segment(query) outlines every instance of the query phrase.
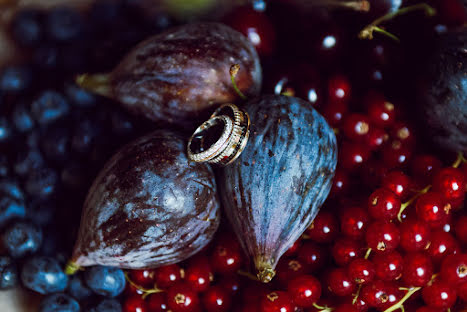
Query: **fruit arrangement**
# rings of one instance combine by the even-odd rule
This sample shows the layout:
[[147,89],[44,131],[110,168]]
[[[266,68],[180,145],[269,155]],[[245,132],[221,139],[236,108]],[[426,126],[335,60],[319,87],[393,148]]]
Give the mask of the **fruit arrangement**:
[[[467,161],[466,8],[461,0],[356,0],[280,0],[244,2],[221,14],[193,14],[209,6],[209,1],[194,1],[183,15],[181,0],[148,10],[143,1],[126,0],[98,1],[84,12],[62,6],[50,9],[20,8],[7,27],[12,40],[24,54],[21,62],[5,65],[0,71],[0,290],[21,287],[41,295],[38,311],[141,312],[250,312],[363,312],[367,311],[460,312],[467,310]],[[191,158],[191,145],[202,151],[216,147],[230,128],[241,146],[231,145],[234,156],[222,166]]]

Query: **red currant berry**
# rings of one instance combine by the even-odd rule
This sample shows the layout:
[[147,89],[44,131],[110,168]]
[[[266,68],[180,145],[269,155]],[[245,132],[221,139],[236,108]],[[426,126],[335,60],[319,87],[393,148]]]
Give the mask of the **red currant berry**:
[[392,171],[387,173],[383,179],[382,186],[390,190],[396,194],[400,199],[406,199],[410,191],[411,182],[409,177],[401,171]]
[[131,280],[132,281],[138,285],[142,287],[152,287],[155,281],[155,277],[154,270],[149,269],[145,269],[143,270],[129,270],[129,276]]
[[337,197],[341,196],[346,193],[349,187],[349,177],[347,172],[342,169],[338,168],[337,169],[334,178],[332,182],[332,185],[329,197]]
[[298,251],[302,244],[302,240],[301,239],[297,239],[292,246],[285,252],[283,256],[288,257],[296,256],[298,252]]
[[144,294],[144,293],[141,289],[137,288],[129,283],[127,283],[124,291],[125,297],[138,296],[140,296]]
[[241,287],[241,282],[237,274],[233,275],[225,276],[223,276],[218,284],[222,287],[232,296],[237,294],[239,291]]
[[201,292],[205,291],[213,280],[213,273],[209,261],[205,256],[199,256],[201,257],[194,258],[187,266],[185,279],[187,284],[191,286],[191,289],[196,291]]
[[448,202],[455,207],[459,207],[462,203],[465,197],[466,187],[466,180],[463,173],[461,169],[450,167],[441,169],[434,177],[433,180],[433,190],[439,192],[442,196],[444,200]]
[[308,308],[313,306],[313,303],[317,302],[321,296],[321,285],[319,280],[314,277],[310,275],[303,275],[291,280],[288,284],[288,292],[294,303],[298,306],[304,308]]
[[259,304],[262,298],[267,296],[266,295],[272,291],[268,288],[268,284],[259,283],[255,281],[248,280],[246,283],[246,286],[242,288],[241,293],[241,302],[248,304],[248,305],[257,303]]
[[392,103],[387,101],[383,95],[375,92],[368,95],[365,100],[367,107],[368,113],[371,123],[379,127],[386,127],[390,126],[394,123],[395,119],[395,107]]
[[165,289],[169,287],[182,280],[184,277],[185,272],[180,266],[176,264],[172,264],[155,269],[154,276],[155,282],[158,288]]
[[383,157],[383,162],[387,168],[397,168],[405,166],[409,161],[412,155],[412,147],[403,143],[398,140],[394,140],[389,142],[383,147],[381,152]]
[[415,253],[411,253],[406,255],[404,261],[403,267],[402,278],[405,283],[410,286],[420,287],[426,285],[431,279],[433,272],[433,264],[429,256],[422,252],[417,252]]
[[381,254],[376,254],[372,261],[373,261],[376,273],[376,277],[381,280],[386,281],[390,281],[399,279],[402,273],[403,265],[403,259],[401,255],[396,251],[391,251]]
[[411,146],[415,139],[412,128],[405,122],[398,121],[392,126],[391,133],[391,137],[398,141],[400,141],[403,145],[407,146]]
[[441,268],[440,277],[445,281],[451,284],[457,285],[463,283],[467,282],[467,254],[457,254],[453,255],[449,255],[444,258],[441,264]]
[[467,302],[467,282],[466,282],[457,286],[457,292],[458,296],[462,301]]
[[441,312],[436,308],[430,307],[424,306],[419,308],[415,311],[418,312]]
[[298,255],[298,260],[306,266],[312,272],[319,270],[323,267],[327,260],[327,253],[323,246],[317,244],[311,241],[306,241],[303,245],[299,250]]
[[167,301],[166,298],[165,293],[155,293],[150,295],[147,299],[146,304],[149,312],[164,312],[168,311]]
[[375,266],[370,260],[359,258],[354,260],[349,264],[348,269],[348,273],[350,277],[358,284],[366,284],[372,282],[376,274]]
[[348,264],[353,260],[361,256],[362,251],[362,247],[360,243],[354,240],[347,238],[342,238],[337,240],[334,244],[332,249],[332,253],[335,263],[340,266],[344,266]]
[[467,243],[467,215],[463,215],[458,218],[457,219],[456,224],[454,228],[456,236],[461,242],[466,243]]
[[360,167],[367,162],[370,156],[370,150],[365,144],[357,143],[353,143],[344,141],[341,146],[339,153],[339,162],[341,166],[345,169],[350,170],[354,170]]
[[356,239],[362,238],[365,232],[367,226],[369,222],[369,217],[366,209],[364,209],[358,206],[353,206],[349,207],[345,207],[340,213],[340,217],[341,233],[351,238]]
[[235,312],[257,312],[260,310],[260,306],[259,303],[248,303],[246,304],[245,304],[236,309],[235,308]]
[[439,159],[434,156],[430,155],[417,155],[411,162],[411,174],[417,179],[423,181],[430,181],[432,177],[437,171],[441,169],[443,163]]
[[290,258],[281,258],[276,268],[276,278],[280,283],[286,284],[289,280],[299,276],[305,274],[309,271],[307,266],[300,259]]
[[146,305],[146,303],[142,297],[138,296],[132,296],[125,299],[123,305],[123,312],[144,312],[148,311]]
[[429,226],[425,222],[417,220],[406,220],[400,225],[401,237],[400,245],[404,250],[408,252],[415,251],[419,251],[425,249],[429,246],[431,238],[431,232]]
[[328,83],[328,98],[330,102],[342,102],[346,103],[349,101],[351,94],[351,86],[349,80],[345,76],[337,74],[329,78]]
[[367,136],[369,132],[370,128],[369,119],[366,115],[355,113],[351,113],[344,118],[343,123],[343,132],[345,136],[351,140],[360,141],[364,140]]
[[261,298],[261,312],[292,312],[296,309],[291,298],[287,292],[281,291],[274,291],[269,293]]
[[434,1],[437,11],[437,15],[439,18],[441,23],[446,25],[450,27],[460,27],[467,22],[467,15],[465,11],[465,7],[463,5],[462,1],[456,0],[447,0],[441,1],[437,0],[439,1]]
[[447,204],[440,193],[431,191],[421,195],[417,200],[416,205],[416,209],[417,215],[419,219],[425,222],[432,228],[439,228],[445,225],[449,221],[451,206]]
[[383,188],[379,188],[372,193],[369,198],[368,203],[368,210],[371,216],[376,219],[381,220],[386,220],[388,221],[397,217],[401,207],[401,203],[397,195],[388,189]]
[[255,11],[251,6],[240,7],[231,12],[225,19],[226,24],[230,26],[241,33],[246,36],[255,48],[260,56],[268,56],[272,54],[275,48],[275,32],[273,24],[263,12]]
[[323,243],[330,242],[334,240],[338,233],[339,225],[335,215],[330,212],[323,210],[321,210],[313,221],[309,228],[308,228],[306,232],[312,240],[319,243]]
[[223,274],[232,273],[236,272],[241,266],[243,260],[243,256],[242,251],[237,240],[233,236],[229,236],[219,240],[215,245],[213,249],[212,253],[210,257],[210,261],[211,265],[215,272]]
[[398,286],[392,282],[385,282],[380,280],[376,280],[368,285],[364,285],[361,292],[361,295],[364,301],[371,307],[373,307],[382,312],[396,303],[401,299],[403,295]]
[[433,231],[431,242],[428,251],[429,256],[435,264],[440,263],[443,258],[448,255],[456,253],[459,247],[454,237],[450,234],[441,230]]
[[440,309],[444,309],[452,307],[456,301],[457,297],[455,289],[448,283],[440,280],[436,280],[423,288],[422,291],[422,297],[424,301],[428,306]]
[[394,223],[382,221],[376,221],[369,225],[366,234],[365,238],[368,245],[373,250],[379,252],[383,252],[393,250],[399,245],[400,239],[400,231],[398,227]]
[[341,304],[334,309],[333,312],[359,312],[359,311],[355,305],[347,303],[348,304]]
[[371,126],[365,141],[368,145],[371,150],[376,150],[383,146],[387,141],[389,137],[386,132],[382,129],[377,127]]
[[229,311],[231,303],[231,297],[227,290],[217,285],[216,286],[212,286],[207,289],[203,295],[203,300],[202,300],[204,308],[208,312],[220,312]]
[[191,312],[199,310],[199,301],[198,294],[192,288],[189,284],[183,283],[178,283],[168,288],[166,296],[167,300],[167,304],[170,310],[174,312]]
[[342,268],[336,268],[331,271],[327,277],[328,289],[334,294],[338,296],[344,296],[351,295],[354,291],[356,287],[354,280],[350,278],[346,270]]
[[348,110],[348,108],[347,103],[341,102],[331,102],[324,106],[323,111],[323,115],[326,119],[330,126],[335,127],[339,126],[346,115]]
[[375,159],[371,159],[361,168],[361,172],[360,177],[363,182],[368,188],[373,189],[375,185],[381,185],[383,177],[387,174],[389,168],[383,163],[379,160]]

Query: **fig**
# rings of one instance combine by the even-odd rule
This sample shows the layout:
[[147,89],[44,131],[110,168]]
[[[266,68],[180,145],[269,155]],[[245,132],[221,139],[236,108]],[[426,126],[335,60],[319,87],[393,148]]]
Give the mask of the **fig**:
[[158,130],[126,145],[109,160],[94,181],[87,196],[84,204],[78,236],[71,259],[67,267],[67,273],[72,274],[79,267],[99,265],[133,269],[152,268],[179,262],[189,257],[204,247],[212,238],[219,224],[219,201],[213,172],[209,165],[190,162],[186,155],[186,143],[179,135],[167,130]]
[[254,47],[242,34],[221,23],[194,23],[170,29],[142,42],[126,55],[110,74],[82,75],[77,78],[77,83],[85,88],[118,101],[128,110],[154,121],[191,127],[198,124],[205,119],[213,105],[235,101],[240,97],[232,85],[230,71],[232,65],[238,64],[240,69],[236,77],[236,82],[241,92],[247,96],[257,96],[260,91],[262,75],[259,59]]
[[439,39],[438,44],[428,61],[427,65],[420,75],[418,90],[418,108],[420,122],[424,125],[426,137],[439,147],[445,150],[467,154],[467,34],[467,30],[463,27],[461,30],[451,31],[443,35]]
[[278,95],[271,95],[258,98],[247,103],[246,110],[251,120],[250,137],[245,149],[236,161],[221,171],[219,184],[221,196],[225,211],[244,250],[253,261],[258,271],[258,278],[264,282],[269,282],[275,274],[274,270],[282,254],[290,248],[311,223],[329,193],[337,162],[337,145],[334,133],[323,117],[307,102],[297,98]]

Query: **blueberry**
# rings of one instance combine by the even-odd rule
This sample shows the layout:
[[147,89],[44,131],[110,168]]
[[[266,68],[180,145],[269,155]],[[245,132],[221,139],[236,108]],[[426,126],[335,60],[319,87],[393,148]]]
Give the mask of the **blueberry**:
[[96,97],[91,93],[81,88],[74,84],[70,84],[65,87],[65,93],[68,98],[72,103],[73,104],[79,107],[90,107],[95,105],[96,103]]
[[33,129],[34,127],[34,121],[29,110],[23,102],[21,102],[16,104],[12,112],[11,119],[13,125],[18,132],[27,132]]
[[17,285],[18,279],[18,274],[16,265],[15,265],[10,257],[4,256],[0,256],[0,289],[2,290],[6,289],[11,288]]
[[72,139],[72,149],[76,152],[80,153],[85,154],[89,153],[96,139],[101,133],[101,129],[96,123],[89,119],[85,119],[77,123],[75,127],[74,132]]
[[15,181],[6,179],[7,180],[0,180],[0,198],[3,197],[9,197],[18,201],[23,201],[24,199],[24,193],[17,183]]
[[41,303],[39,308],[39,312],[80,312],[80,307],[78,302],[70,296],[63,293],[57,293],[48,296],[43,299]]
[[111,297],[115,297],[122,293],[125,287],[125,277],[124,273],[121,269],[112,267],[100,266],[95,266],[90,268],[85,271],[85,279],[87,286],[91,289],[96,293],[103,296]]
[[89,312],[122,312],[122,307],[120,303],[120,302],[115,299],[103,299],[103,300],[99,302],[96,306],[90,309]]
[[51,224],[54,218],[56,210],[56,205],[54,201],[46,201],[41,200],[31,203],[28,207],[28,213],[27,211],[28,218],[36,224],[40,226],[45,226]]
[[63,117],[67,114],[70,108],[68,102],[60,93],[53,91],[48,90],[43,92],[32,104],[31,109],[33,115],[38,123],[44,125]]
[[32,81],[32,72],[27,67],[17,66],[10,66],[5,68],[0,75],[0,90],[11,92],[18,92],[23,91],[28,88]]
[[93,293],[85,284],[80,274],[73,275],[70,279],[67,291],[70,295],[77,299],[77,300],[82,301],[87,299],[93,295]]
[[7,222],[15,218],[24,218],[26,214],[26,208],[23,202],[9,197],[0,197],[0,227],[4,226]]
[[45,157],[50,160],[57,163],[62,163],[68,159],[69,155],[69,149],[70,139],[69,132],[68,128],[62,125],[56,125],[53,127],[49,127],[41,139],[41,149]]
[[63,291],[66,289],[68,282],[68,276],[64,273],[60,264],[56,259],[49,257],[45,257],[35,256],[24,263],[21,274],[21,279],[25,287],[42,294],[46,294]]
[[17,13],[12,22],[12,26],[11,31],[13,37],[15,41],[24,46],[34,46],[41,42],[43,35],[43,12],[35,9],[22,9]]
[[9,253],[10,256],[14,258],[20,258],[26,255],[34,253],[40,248],[42,241],[42,232],[40,228],[33,224],[27,222],[19,221],[12,224],[6,229],[1,238],[3,245]]
[[22,177],[26,176],[29,173],[33,170],[41,168],[45,163],[42,155],[40,151],[34,148],[23,150],[17,154],[16,160],[13,167],[16,174]]
[[13,128],[9,121],[4,117],[0,117],[0,144],[3,143],[10,141],[13,135]]
[[133,123],[132,122],[128,115],[123,113],[123,112],[116,110],[111,113],[111,118],[112,132],[117,135],[123,135],[123,136],[131,134],[134,129]]
[[54,69],[58,67],[59,53],[58,49],[55,45],[47,44],[43,44],[37,48],[34,52],[33,57],[34,64],[38,66],[41,69]]
[[10,171],[9,165],[9,161],[7,156],[3,154],[1,154],[0,157],[0,178],[4,178],[8,176]]
[[29,174],[26,180],[25,185],[25,189],[28,194],[29,195],[35,198],[46,199],[50,197],[57,191],[59,179],[58,175],[54,169],[48,168],[41,168],[33,171]]
[[82,31],[84,26],[82,18],[80,14],[75,10],[70,8],[64,7],[58,7],[49,11],[46,17],[46,25],[47,33],[50,39],[60,41],[70,41],[78,37]]

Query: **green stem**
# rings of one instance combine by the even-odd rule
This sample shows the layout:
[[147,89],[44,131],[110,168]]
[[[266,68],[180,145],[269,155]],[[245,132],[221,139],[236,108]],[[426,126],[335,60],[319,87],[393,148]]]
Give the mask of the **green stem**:
[[258,277],[248,272],[242,270],[238,270],[237,273],[238,274],[245,277],[249,278],[251,280],[259,282],[259,281]]
[[313,303],[313,307],[314,307],[321,312],[331,312],[333,309],[330,307],[325,306],[321,306],[316,303]]
[[380,27],[376,26],[372,29],[374,29],[374,31],[382,34],[387,36],[388,37],[392,39],[398,43],[400,43],[400,39],[396,36]]
[[64,271],[66,275],[73,275],[82,268],[74,262],[69,260],[65,267]]
[[401,300],[392,306],[385,310],[383,311],[386,312],[390,312],[400,309],[404,310],[403,305],[403,303],[407,300],[416,292],[422,288],[420,287],[413,287],[407,292]]
[[370,248],[368,248],[364,257],[364,259],[368,259],[371,253],[372,249]]
[[402,222],[402,215],[403,211],[415,201],[419,196],[428,192],[431,187],[431,185],[429,185],[427,186],[415,195],[409,200],[401,205],[401,207],[397,217],[400,222]]
[[359,284],[358,287],[357,292],[356,292],[352,301],[352,303],[354,306],[357,301],[362,287],[362,284]]
[[463,163],[467,162],[467,161],[464,157],[462,152],[458,152],[457,155],[457,157],[455,161],[452,166],[453,168],[457,168]]
[[110,82],[110,76],[107,74],[97,74],[91,75],[87,74],[83,74],[76,77],[76,83],[81,87],[94,93],[107,97],[112,97],[112,92]]
[[165,290],[158,289],[156,286],[152,289],[147,289],[142,287],[138,285],[130,279],[127,273],[125,271],[125,278],[130,285],[143,292],[142,299],[144,299],[149,295],[155,293],[165,292],[163,291]]

